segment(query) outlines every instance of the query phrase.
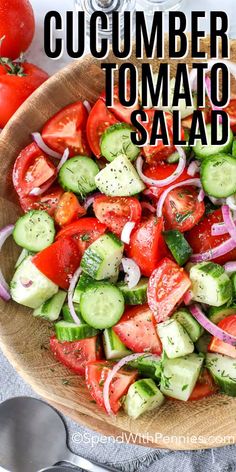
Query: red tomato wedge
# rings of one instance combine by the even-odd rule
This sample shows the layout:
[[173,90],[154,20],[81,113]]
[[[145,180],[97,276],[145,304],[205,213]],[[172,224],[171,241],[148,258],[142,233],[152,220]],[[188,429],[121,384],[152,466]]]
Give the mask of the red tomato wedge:
[[228,113],[230,120],[230,126],[234,134],[236,133],[236,99],[231,99],[227,107],[223,109],[225,110],[224,111]]
[[42,137],[46,144],[53,150],[62,154],[67,147],[70,151],[70,157],[77,155],[90,155],[91,153],[86,136],[86,125],[88,117],[88,111],[80,100],[63,108],[49,120],[47,122],[44,126],[42,132]]
[[218,391],[218,389],[211,375],[205,367],[200,374],[199,378],[188,400],[188,401],[192,401],[199,400],[206,397],[210,396],[214,394]]
[[158,262],[166,255],[166,246],[162,235],[163,227],[163,218],[159,219],[154,216],[150,216],[150,217],[142,220],[133,231],[131,235],[130,241],[130,245],[128,246],[126,251],[129,257],[135,260],[139,267],[143,275],[149,277],[153,271],[157,266]]
[[93,153],[97,158],[101,157],[100,147],[100,143],[101,137],[105,130],[112,125],[118,122],[115,116],[109,111],[104,102],[104,100],[100,99],[95,103],[90,113],[88,118],[86,130],[88,142],[91,149]]
[[[86,384],[88,388],[90,394],[96,402],[101,408],[105,409],[103,395],[103,391],[104,383],[107,377],[108,373],[112,368],[115,364],[108,361],[102,361],[98,362],[92,362],[87,364],[86,369]],[[115,375],[110,385],[109,398],[112,411],[116,414],[121,407],[121,399],[127,392],[131,384],[134,383],[137,378],[137,371],[126,370],[123,368]]]
[[[229,344],[223,341],[222,341],[214,336],[211,341],[208,347],[208,351],[223,354],[236,359],[236,347]],[[236,312],[235,315],[232,315],[228,316],[219,322],[218,325],[221,329],[232,335],[236,336]]]
[[39,270],[54,283],[66,291],[69,287],[70,280],[76,270],[79,266],[81,258],[81,254],[77,244],[73,239],[69,238],[64,238],[57,241],[37,254],[33,257],[32,261]]
[[[132,124],[131,120],[131,116],[132,112],[139,109],[139,104],[136,104],[130,107],[126,107],[121,104],[119,98],[119,86],[115,84],[113,92],[114,102],[112,107],[109,107],[109,110],[113,112],[116,117],[117,118],[122,122],[126,122],[130,124]],[[126,98],[129,99],[130,97],[130,82],[127,83],[126,92]],[[101,95],[101,99],[105,101],[105,92]]]
[[191,285],[190,279],[184,269],[179,267],[176,263],[165,257],[159,264],[155,271],[152,274],[149,280],[147,296],[148,294],[148,304],[157,322],[163,322],[170,316],[177,305],[181,302],[184,295]]
[[59,203],[59,201],[64,192],[62,188],[58,186],[52,186],[50,191],[49,192],[37,197],[31,197],[27,196],[23,197],[20,197],[20,205],[24,212],[26,212],[30,210],[42,210],[46,211],[52,216],[54,216],[55,211]]
[[124,344],[130,349],[135,352],[149,352],[153,354],[161,355],[162,351],[162,345],[154,326],[152,313],[147,305],[143,305],[141,306],[136,306],[127,308],[119,323],[113,327],[114,331]]
[[53,182],[55,178],[56,174],[56,168],[47,156],[40,149],[35,143],[32,143],[21,151],[16,160],[14,165],[12,177],[14,186],[16,191],[20,198],[28,196],[31,190],[36,187],[40,187],[46,182],[49,184]]
[[95,215],[101,223],[103,223],[114,233],[120,237],[123,227],[129,220],[136,223],[140,221],[142,212],[142,208],[140,203],[138,199],[133,197],[109,197],[103,195],[96,197],[93,204],[93,208]]
[[58,361],[72,371],[79,375],[84,376],[85,374],[85,369],[87,362],[99,360],[102,358],[102,351],[98,336],[90,338],[83,339],[78,341],[68,342],[59,342],[55,336],[50,337],[50,348],[52,352]]
[[82,216],[86,215],[86,210],[80,204],[76,196],[71,192],[65,192],[61,197],[59,201],[58,206],[55,213],[55,221],[58,225],[63,226],[67,225],[68,224]]
[[175,229],[184,232],[189,230],[195,226],[200,220],[204,214],[205,210],[205,206],[203,201],[199,203],[198,198],[199,190],[194,187],[188,186],[184,186],[182,187],[178,187],[170,191],[165,200],[163,208],[163,213],[165,224],[165,229]]
[[[221,209],[218,209],[208,215],[186,234],[186,238],[192,248],[194,253],[202,253],[216,247],[230,238],[228,234],[217,236],[211,236],[211,228],[214,223],[218,223],[223,222],[222,214]],[[236,260],[236,248],[228,253],[222,256],[212,260],[212,261],[220,264],[224,264],[227,262]]]
[[66,226],[60,230],[56,237],[56,240],[59,240],[63,238],[70,237],[76,242],[82,254],[87,247],[91,244],[103,234],[104,234],[107,228],[104,224],[99,222],[96,218],[89,217],[87,218],[82,218],[79,220]]
[[[144,174],[148,177],[152,179],[159,180],[163,180],[165,179],[174,173],[177,167],[177,164],[169,164],[165,162],[157,162],[155,163],[150,165],[146,164],[144,168]],[[162,187],[151,186],[147,185],[152,194],[153,197],[159,199],[159,198],[164,191],[173,184],[172,182],[172,184]],[[186,180],[190,178],[190,177],[187,172],[186,168],[183,173],[175,180],[175,184]]]

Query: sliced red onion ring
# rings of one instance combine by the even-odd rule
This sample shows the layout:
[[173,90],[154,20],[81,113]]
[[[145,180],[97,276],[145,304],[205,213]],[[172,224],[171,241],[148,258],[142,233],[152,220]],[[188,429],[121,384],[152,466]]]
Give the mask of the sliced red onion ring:
[[87,211],[90,206],[93,205],[94,201],[96,198],[97,197],[101,195],[101,193],[100,192],[96,192],[96,193],[90,196],[85,199],[84,204],[83,206],[86,211]]
[[156,212],[156,208],[148,202],[141,202],[141,205],[143,209],[147,209],[148,210],[152,213],[155,213]]
[[147,184],[147,185],[151,185],[159,187],[163,187],[175,181],[183,172],[185,168],[186,164],[186,155],[184,151],[180,146],[176,146],[176,148],[178,152],[180,157],[178,165],[176,169],[170,176],[165,179],[159,180],[152,179],[144,175],[142,171],[143,165],[143,159],[141,155],[137,158],[136,164],[136,168],[139,175],[143,182]]
[[197,91],[197,69],[193,68],[192,68],[189,74],[189,81],[190,89],[193,91]]
[[130,238],[132,231],[134,228],[136,223],[131,221],[125,224],[122,230],[121,237],[121,241],[125,243],[125,244],[129,244],[130,242]]
[[123,269],[126,274],[125,278],[125,282],[127,283],[129,289],[135,287],[138,283],[141,277],[141,272],[139,267],[133,259],[129,258],[122,258],[121,262]]
[[204,193],[203,189],[201,189],[198,195],[198,198],[197,198],[199,202],[202,202],[203,201],[205,197],[205,193]]
[[227,262],[224,266],[225,271],[230,275],[235,272],[236,272],[236,261],[229,261],[231,262]]
[[189,166],[187,170],[187,174],[192,177],[193,177],[199,172],[200,164],[196,161],[192,161]]
[[[143,353],[136,353],[125,357],[118,362],[118,363],[114,365],[113,369],[109,372],[105,381],[104,384],[103,392],[104,404],[106,410],[109,415],[113,414],[110,403],[109,393],[110,387],[110,385],[114,377],[121,368],[128,363],[135,360],[140,357],[146,355]],[[157,358],[159,359],[158,355]]]
[[73,296],[75,288],[82,271],[83,270],[79,267],[74,274],[71,280],[68,292],[68,304],[71,316],[76,324],[80,326],[81,322],[76,313],[74,308],[73,301]]
[[157,216],[161,218],[162,214],[163,205],[167,196],[170,191],[178,187],[189,185],[190,186],[192,185],[201,188],[201,182],[199,178],[194,178],[196,179],[189,179],[185,181],[181,182],[180,182],[171,186],[163,192],[158,202],[157,207]]
[[235,211],[236,209],[236,200],[234,195],[230,195],[232,196],[226,198],[226,203],[229,207],[231,210]]
[[[210,102],[213,111],[214,110],[221,110],[223,109],[218,107],[214,105],[213,104],[211,98],[211,80],[207,75],[205,78],[205,86],[206,92]],[[220,115],[219,119],[219,123],[222,123],[222,118]]]
[[228,231],[225,224],[223,223],[216,223],[212,225],[211,230],[211,235],[216,236],[226,234],[228,233]]
[[46,144],[43,140],[43,139],[40,133],[39,132],[35,132],[31,134],[35,142],[41,150],[50,156],[55,158],[60,159],[62,155],[54,151],[49,147]]
[[188,291],[184,294],[183,301],[185,305],[189,305],[191,303],[193,296],[193,294],[191,290],[189,289],[190,290],[186,290]]
[[[8,301],[11,299],[9,286],[4,277],[1,270],[0,271],[0,296],[4,301]],[[8,237],[12,234],[14,229],[14,225],[7,225],[7,226],[0,230],[0,250],[1,250],[3,245]]]
[[68,150],[70,149],[66,148],[57,167],[57,172],[58,174],[60,170],[64,163],[68,160],[70,151]]
[[231,345],[236,346],[236,337],[230,334],[223,330],[218,326],[210,321],[207,317],[202,311],[199,305],[197,304],[196,304],[189,307],[190,312],[203,328],[218,339]]
[[29,195],[34,196],[38,196],[44,194],[51,186],[56,179],[59,172],[64,163],[66,162],[69,157],[69,150],[70,149],[66,148],[63,154],[57,167],[57,172],[55,177],[54,180],[50,180],[50,181],[45,183],[42,187],[36,187],[32,189],[29,193]]
[[222,211],[223,220],[228,232],[233,240],[236,242],[236,227],[232,216],[231,211],[228,205],[223,205],[221,209]]
[[236,242],[231,238],[229,239],[218,246],[207,251],[203,253],[201,253],[193,254],[190,259],[191,262],[201,262],[214,259],[222,256],[226,254],[232,250],[236,248]]
[[84,99],[83,104],[87,110],[88,112],[89,114],[90,112],[92,107],[91,107],[90,103],[86,100],[85,101]]

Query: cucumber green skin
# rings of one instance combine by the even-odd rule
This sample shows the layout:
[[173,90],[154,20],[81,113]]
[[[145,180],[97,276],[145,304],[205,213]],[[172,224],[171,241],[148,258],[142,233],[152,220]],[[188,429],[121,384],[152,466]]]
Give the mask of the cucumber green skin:
[[[123,282],[119,282],[117,286],[118,286],[124,297],[126,305],[141,305],[146,303],[147,301],[147,295],[148,279],[147,279],[142,278],[137,286],[132,289],[129,289],[127,285]],[[143,285],[139,286],[140,282]]]
[[49,321],[55,321],[59,318],[63,303],[64,303],[66,298],[67,294],[65,291],[59,290],[54,296],[42,304],[39,308],[34,310],[33,315],[34,316],[43,318]]
[[[231,156],[227,154],[219,154],[217,155],[212,155],[211,157],[204,159],[201,165],[200,175],[203,188],[205,193],[216,198],[225,198],[235,193],[236,191],[236,159]],[[218,173],[216,177],[212,176],[214,169],[218,170]],[[230,173],[231,181],[229,187],[229,165],[230,167]],[[226,173],[225,169],[228,163],[227,170],[228,172]]]
[[203,333],[204,330],[201,326],[195,319],[188,310],[184,308],[180,308],[178,311],[173,314],[173,318],[177,320],[183,327],[187,332],[189,336],[194,343],[198,340]]
[[232,149],[231,153],[233,157],[236,157],[236,140],[235,138],[232,145]]
[[236,273],[233,273],[231,277],[232,286],[233,298],[234,299],[236,299]]
[[[110,162],[114,160],[116,156],[121,154],[126,155],[131,162],[138,156],[140,152],[140,148],[134,145],[131,140],[130,135],[133,130],[131,126],[126,123],[117,123],[107,128],[102,136],[100,145],[101,149],[101,154]],[[123,139],[125,135],[126,139]]]
[[[236,360],[227,356],[219,354],[208,353],[206,356],[206,366],[212,375],[216,383],[219,385],[221,392],[227,395],[234,397],[236,397],[236,375],[232,379],[231,377],[227,377],[227,367],[226,369],[222,371],[216,367],[212,361],[212,359],[222,359],[223,363],[225,358],[226,362],[231,362],[236,365]],[[236,374],[236,370],[235,369],[235,374]],[[224,373],[223,377],[222,373]]]
[[183,266],[188,260],[191,256],[193,251],[191,247],[181,232],[177,230],[170,230],[163,232],[163,233],[165,241],[173,256],[178,264],[178,265]]
[[[69,327],[65,326],[62,325],[66,323],[64,322],[59,322],[55,324],[55,330],[57,339],[61,342],[67,341],[70,342],[92,337],[97,335],[99,331],[86,324],[76,325],[72,326],[73,323],[68,323],[68,326]],[[69,324],[71,325],[70,327]]]
[[[191,289],[193,293],[193,299],[201,303],[205,303],[211,306],[221,306],[228,302],[232,299],[232,291],[231,282],[223,267],[218,264],[208,261],[193,265],[190,270],[190,279],[192,283]],[[212,282],[214,286],[214,291],[211,286],[209,287]]]
[[[203,159],[207,158],[210,156],[215,155],[221,153],[231,153],[232,145],[234,137],[233,134],[232,130],[230,130],[229,141],[229,142],[223,145],[217,146],[213,145],[201,145],[201,141],[200,143],[199,140],[195,146],[193,146],[193,150],[195,154],[198,158]],[[210,132],[211,126],[211,124],[207,124],[206,127],[207,133]]]
[[[69,307],[67,303],[65,303],[62,308],[62,312],[63,320],[69,322],[74,323],[74,320],[70,313]],[[74,308],[76,313],[82,324],[84,324],[85,323],[81,315],[80,308],[79,304],[75,303],[73,303]]]
[[196,348],[199,353],[201,353],[206,354],[208,351],[208,345],[209,345],[212,338],[212,334],[211,336],[210,334],[205,332],[197,341],[195,345]]
[[236,314],[236,305],[230,306],[228,308],[227,303],[226,305],[219,307],[210,307],[208,314],[209,320],[216,324],[217,324],[221,321],[228,316],[235,314]]
[[161,357],[160,360],[155,360],[151,359],[147,356],[143,355],[145,356],[139,358],[134,361],[131,361],[129,364],[132,368],[137,369],[140,375],[144,377],[149,377],[156,381],[161,379]]
[[[38,252],[44,249],[52,244],[54,240],[55,234],[55,230],[54,221],[48,214],[48,213],[42,210],[31,210],[18,219],[15,225],[13,233],[13,238],[17,244],[30,252]],[[45,228],[43,236],[41,232],[39,239],[35,237],[35,241],[30,240],[27,234],[36,232],[37,235],[37,229],[40,225],[40,220],[45,224]],[[31,223],[31,229],[29,226]],[[27,228],[25,232],[25,227]]]
[[[71,158],[64,163],[59,172],[58,179],[59,184],[61,185],[63,189],[67,191],[71,191],[79,195],[86,195],[93,191],[97,188],[95,182],[95,177],[99,172],[99,168],[97,164],[89,157],[85,156],[76,156]],[[71,172],[66,169],[70,169],[76,162],[81,162],[87,163],[88,171],[88,175],[83,175],[81,172],[81,166],[78,165],[78,175],[76,181],[74,182],[70,178],[69,172]]]
[[86,249],[82,258],[81,263],[81,268],[92,278],[96,280],[103,280],[111,276],[111,274],[104,274],[103,267],[106,263],[106,256],[111,256],[113,251],[115,251],[115,249],[120,252],[119,257],[114,255],[114,259],[113,263],[114,267],[114,275],[115,275],[120,264],[122,257],[123,250],[124,246],[121,242],[115,235],[111,233],[107,233],[99,238]]
[[145,378],[137,381],[131,385],[125,398],[124,405],[125,410],[128,415],[135,419],[147,411],[153,410],[161,406],[164,400],[164,397],[158,388],[153,380],[149,378]]
[[92,283],[94,283],[94,279],[90,277],[90,276],[83,272],[80,276],[79,280],[75,288],[73,296],[73,301],[76,303],[80,303],[81,296],[85,289]]

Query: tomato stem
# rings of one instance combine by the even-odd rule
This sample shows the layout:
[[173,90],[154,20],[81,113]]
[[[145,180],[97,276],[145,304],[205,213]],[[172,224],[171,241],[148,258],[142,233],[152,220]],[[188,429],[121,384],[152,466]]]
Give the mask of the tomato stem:
[[[21,54],[18,61],[14,62],[10,59],[5,57],[0,57],[0,65],[2,65],[5,69],[8,75],[15,75],[21,77],[27,76],[26,75],[24,72],[24,67],[22,66],[23,56],[22,54]],[[1,43],[1,41],[2,37],[0,40],[0,45]]]

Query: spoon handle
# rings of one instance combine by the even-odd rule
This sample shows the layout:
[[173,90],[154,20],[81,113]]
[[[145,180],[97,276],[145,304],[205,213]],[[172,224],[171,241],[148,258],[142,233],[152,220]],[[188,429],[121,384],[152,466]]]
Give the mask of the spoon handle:
[[68,454],[64,459],[63,457],[63,462],[66,462],[70,464],[75,465],[86,471],[91,472],[103,472],[105,471],[118,472],[118,470],[108,466],[99,464],[91,461],[80,456],[74,454],[70,451],[68,449]]

